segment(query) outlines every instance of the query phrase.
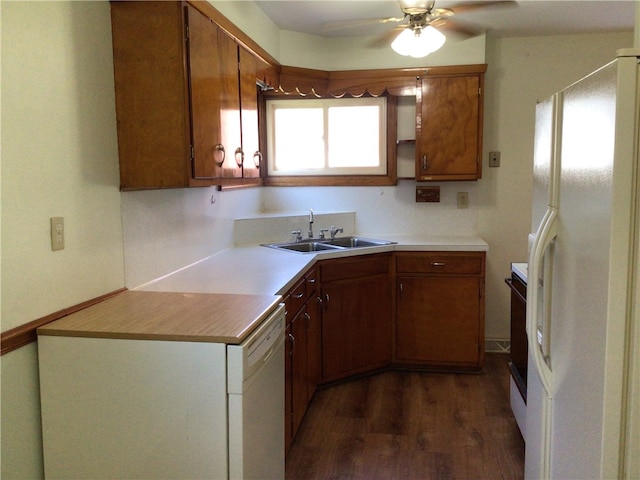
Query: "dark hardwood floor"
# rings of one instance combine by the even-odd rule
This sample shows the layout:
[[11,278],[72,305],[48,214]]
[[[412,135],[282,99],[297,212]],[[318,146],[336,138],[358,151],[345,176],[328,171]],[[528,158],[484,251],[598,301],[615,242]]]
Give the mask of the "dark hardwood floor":
[[413,479],[496,479],[515,480],[523,478],[524,444],[509,405],[509,374],[506,364],[508,357],[503,354],[486,354],[484,374],[461,374],[390,371],[328,387],[317,392],[287,458],[286,480],[343,479],[392,479],[396,480]]

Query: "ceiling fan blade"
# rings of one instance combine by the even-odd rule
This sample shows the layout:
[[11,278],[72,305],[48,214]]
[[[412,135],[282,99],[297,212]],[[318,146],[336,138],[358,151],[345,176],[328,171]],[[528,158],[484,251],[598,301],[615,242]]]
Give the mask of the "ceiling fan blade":
[[443,33],[451,33],[457,36],[468,38],[477,36],[483,33],[482,29],[477,28],[467,25],[463,25],[451,19],[442,19],[431,23],[432,26],[439,30]]
[[518,2],[513,0],[495,0],[493,1],[472,1],[464,2],[448,6],[448,9],[453,10],[457,14],[480,9],[490,7],[512,7],[517,6]]
[[369,48],[386,48],[400,33],[403,30],[408,27],[405,25],[399,25],[389,30],[383,34],[377,37],[366,45]]
[[326,32],[335,30],[359,27],[362,26],[382,24],[388,23],[395,22],[395,23],[403,21],[406,17],[389,17],[385,18],[381,18],[341,21],[327,22],[323,24],[321,29]]

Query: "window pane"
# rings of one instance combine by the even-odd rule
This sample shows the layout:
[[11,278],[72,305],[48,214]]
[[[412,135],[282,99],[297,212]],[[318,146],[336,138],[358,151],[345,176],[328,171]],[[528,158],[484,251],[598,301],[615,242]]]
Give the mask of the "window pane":
[[275,124],[275,170],[281,170],[323,169],[325,161],[323,131],[323,110],[319,108],[294,108],[290,109],[275,109]]
[[329,159],[329,167],[374,167],[379,165],[380,159],[380,141],[379,137],[380,129],[379,123],[380,119],[380,107],[375,106],[361,106],[329,107],[328,111]]

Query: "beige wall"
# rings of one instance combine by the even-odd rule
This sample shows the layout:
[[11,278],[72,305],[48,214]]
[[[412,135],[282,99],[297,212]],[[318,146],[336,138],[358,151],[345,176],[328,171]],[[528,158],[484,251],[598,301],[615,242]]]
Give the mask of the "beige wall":
[[[107,1],[91,2],[0,2],[2,29],[2,181],[1,185],[2,331],[117,288],[136,285],[230,245],[230,219],[266,208],[285,209],[298,190],[272,189],[223,192],[207,189],[118,193],[118,179],[109,12]],[[584,36],[576,41],[575,49],[566,48],[568,38],[487,40],[488,81],[485,150],[502,150],[503,167],[486,171],[481,182],[447,185],[446,192],[468,187],[476,204],[462,228],[474,227],[491,244],[487,296],[488,334],[506,338],[506,288],[501,282],[511,260],[520,258],[527,248],[521,241],[528,231],[528,220],[520,219],[507,231],[504,221],[512,222],[513,204],[527,206],[528,199],[519,202],[520,194],[529,195],[532,103],[537,96],[549,93],[611,56],[608,44],[623,41],[617,36]],[[1,357],[1,476],[8,479],[42,477],[36,345],[32,344]],[[274,42],[274,29],[255,10],[242,21],[261,23],[256,39],[276,57],[295,60],[303,56],[284,31]],[[332,209],[358,209],[367,222],[362,228],[374,228],[376,219],[360,199],[361,193],[336,188]],[[351,54],[358,69],[383,66],[355,50],[342,52],[333,59],[326,51],[318,68],[348,68]],[[428,61],[444,63],[482,63],[485,58],[483,36],[480,50],[476,44],[467,52],[454,53],[453,45]],[[409,202],[410,182],[396,188],[376,190],[376,201],[390,211]],[[49,220],[50,216],[65,216],[67,248],[59,252],[49,251]],[[411,206],[412,223],[436,221],[449,206],[445,201],[438,212]],[[239,17],[247,12],[237,4],[224,7]],[[397,66],[395,57],[388,59],[388,66]],[[318,204],[322,202],[323,192],[317,193]]]
[[[2,206],[2,270],[1,327],[4,331],[63,308],[123,287],[124,270],[118,175],[109,8],[108,2],[1,2],[2,38]],[[36,345],[30,345],[1,357],[2,383],[2,478],[38,478],[41,474]],[[63,251],[51,252],[48,219],[53,216],[64,216],[67,246]]]
[[[618,48],[630,47],[633,43],[633,32],[626,33],[518,38],[489,38],[487,44],[487,62],[489,66],[486,77],[484,132],[483,178],[479,183],[478,233],[491,245],[487,263],[486,338],[509,338],[509,291],[503,281],[509,274],[510,262],[527,262],[527,236],[531,229],[531,198],[534,119],[536,100],[545,98],[613,59]],[[488,151],[501,151],[501,168],[488,168]]]

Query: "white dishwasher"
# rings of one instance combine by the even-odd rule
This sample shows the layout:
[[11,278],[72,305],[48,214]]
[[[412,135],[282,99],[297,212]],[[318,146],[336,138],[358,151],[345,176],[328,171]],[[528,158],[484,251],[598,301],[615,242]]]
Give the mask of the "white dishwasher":
[[284,411],[285,391],[283,370],[284,360],[284,335],[285,329],[284,306],[282,303],[278,308],[249,338],[239,345],[231,345],[227,346],[228,384],[229,439],[229,479],[284,480],[285,466],[284,439]]

